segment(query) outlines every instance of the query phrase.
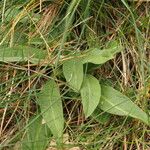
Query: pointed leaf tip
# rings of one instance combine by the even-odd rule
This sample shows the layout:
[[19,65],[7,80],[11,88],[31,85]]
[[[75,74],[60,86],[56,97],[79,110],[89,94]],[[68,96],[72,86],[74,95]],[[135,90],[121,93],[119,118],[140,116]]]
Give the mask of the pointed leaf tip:
[[123,116],[130,116],[134,118],[138,119],[142,121],[148,125],[150,125],[148,115],[141,109],[135,104],[127,97],[118,91],[109,86],[102,85],[102,93],[100,103],[100,108],[104,111],[108,112],[112,114]]

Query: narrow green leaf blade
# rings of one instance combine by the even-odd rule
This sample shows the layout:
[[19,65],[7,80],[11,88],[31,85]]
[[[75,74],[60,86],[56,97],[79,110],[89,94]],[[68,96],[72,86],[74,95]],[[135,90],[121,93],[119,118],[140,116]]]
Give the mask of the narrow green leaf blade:
[[86,117],[89,117],[94,111],[99,103],[101,94],[101,88],[98,80],[94,77],[90,75],[86,75],[84,78],[83,83],[81,89],[81,95],[83,107],[84,112]]
[[101,86],[102,90],[102,93],[100,103],[100,108],[104,111],[108,112],[112,114],[123,116],[130,116],[134,118],[138,119],[144,122],[149,125],[150,125],[148,120],[148,115],[135,104],[127,97],[118,91],[112,88],[113,87],[106,86],[102,85],[104,86]]
[[38,99],[38,103],[40,107],[42,115],[48,126],[55,137],[61,137],[63,133],[64,124],[63,111],[61,98],[58,86],[57,85],[53,80],[49,80],[43,87],[43,88],[39,94]]
[[63,67],[63,73],[66,79],[66,80],[68,83],[74,90],[79,91],[82,84],[83,78],[83,64],[79,61],[74,60],[71,60],[64,62]]
[[46,148],[48,145],[50,140],[51,134],[51,133],[47,125],[46,124],[42,124],[42,117],[40,116],[36,119],[34,119],[38,116],[34,117],[29,120],[29,124],[30,124],[27,129],[26,132],[26,134],[22,142],[20,143],[22,143],[21,147],[23,147],[20,149],[25,150],[31,150],[29,149],[36,150],[42,150],[46,149]]
[[123,47],[122,49],[122,46],[118,45],[116,45],[112,46],[112,47],[108,49],[100,50],[96,48],[97,49],[92,49],[85,53],[84,56],[81,61],[83,62],[81,63],[91,63],[98,64],[102,64],[109,60],[114,58],[115,54],[117,54],[117,53],[122,51]]

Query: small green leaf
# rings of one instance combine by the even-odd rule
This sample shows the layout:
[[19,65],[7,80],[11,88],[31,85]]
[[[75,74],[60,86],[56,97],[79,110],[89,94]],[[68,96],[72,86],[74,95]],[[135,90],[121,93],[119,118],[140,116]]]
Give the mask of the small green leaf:
[[29,61],[33,63],[39,63],[39,62],[44,60],[46,57],[47,56],[46,51],[44,51],[40,49],[36,49],[31,47],[23,46],[17,46],[13,47],[0,47],[0,61],[5,62],[18,62]]
[[114,58],[115,54],[121,51],[122,51],[123,47],[122,49],[122,46],[116,45],[112,46],[111,48],[102,50],[96,49],[90,49],[88,52],[84,53],[84,56],[81,61],[83,62],[81,63],[91,63],[98,64],[102,64],[109,60]]
[[81,89],[81,95],[83,107],[84,112],[86,117],[89,117],[94,111],[99,103],[101,94],[101,88],[98,80],[94,77],[90,75],[86,75],[84,78],[83,83]]
[[64,124],[63,112],[62,103],[58,86],[57,85],[53,80],[49,80],[44,86],[40,93],[39,92],[38,99],[38,103],[40,107],[42,115],[44,119],[54,136],[58,138],[62,136],[63,132]]
[[42,124],[42,117],[40,116],[37,118],[36,119],[37,116],[33,118],[27,123],[30,124],[27,128],[25,137],[21,143],[22,143],[22,150],[42,150],[46,149],[46,148],[48,145],[50,140],[51,134],[49,129],[47,125],[46,124]]
[[108,112],[112,114],[123,116],[130,116],[134,118],[138,119],[144,122],[149,125],[150,125],[149,122],[148,115],[135,104],[127,97],[118,91],[112,88],[113,87],[106,86],[102,85],[104,86],[101,86],[102,90],[102,93],[100,103],[100,108],[104,111]]
[[79,61],[74,60],[71,60],[64,62],[63,67],[63,73],[68,83],[71,87],[72,88],[77,91],[79,91],[82,84],[83,78],[83,64]]

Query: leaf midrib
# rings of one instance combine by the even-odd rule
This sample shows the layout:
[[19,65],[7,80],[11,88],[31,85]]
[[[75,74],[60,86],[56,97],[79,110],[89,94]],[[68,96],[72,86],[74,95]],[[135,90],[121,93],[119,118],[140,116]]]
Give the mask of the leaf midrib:
[[[114,106],[114,108],[119,110],[120,111],[124,112],[126,114],[131,114],[129,113],[128,112],[123,110],[123,109],[118,108],[120,107],[116,107],[121,104],[122,103],[120,103],[116,105],[115,105],[106,99],[108,99],[108,98],[104,96],[102,96],[104,100],[105,98],[105,102],[106,101],[109,103],[113,106],[112,109]],[[141,111],[143,113],[144,117],[142,119],[140,116],[140,118],[132,114],[128,116],[130,116],[134,118],[140,119],[147,124],[149,124],[147,120],[148,120],[147,115],[146,116],[145,112]],[[110,108],[110,109],[111,109],[112,108]],[[143,119],[144,118],[146,119]]]

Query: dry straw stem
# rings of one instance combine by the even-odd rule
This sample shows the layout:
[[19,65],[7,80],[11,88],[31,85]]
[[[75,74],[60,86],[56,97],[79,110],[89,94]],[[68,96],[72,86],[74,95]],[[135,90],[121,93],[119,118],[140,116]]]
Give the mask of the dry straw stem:
[[128,0],[130,1],[143,2],[150,2],[150,0]]
[[[42,14],[41,18],[40,19],[37,24],[37,27],[39,31],[43,34],[47,32],[48,29],[51,25],[53,21],[58,14],[59,10],[60,9],[62,4],[63,4],[63,0],[56,0],[55,2],[50,4],[46,7],[45,6],[42,10],[42,2],[40,2],[40,11]],[[35,36],[39,33],[36,31],[33,33],[31,33],[31,36]]]

